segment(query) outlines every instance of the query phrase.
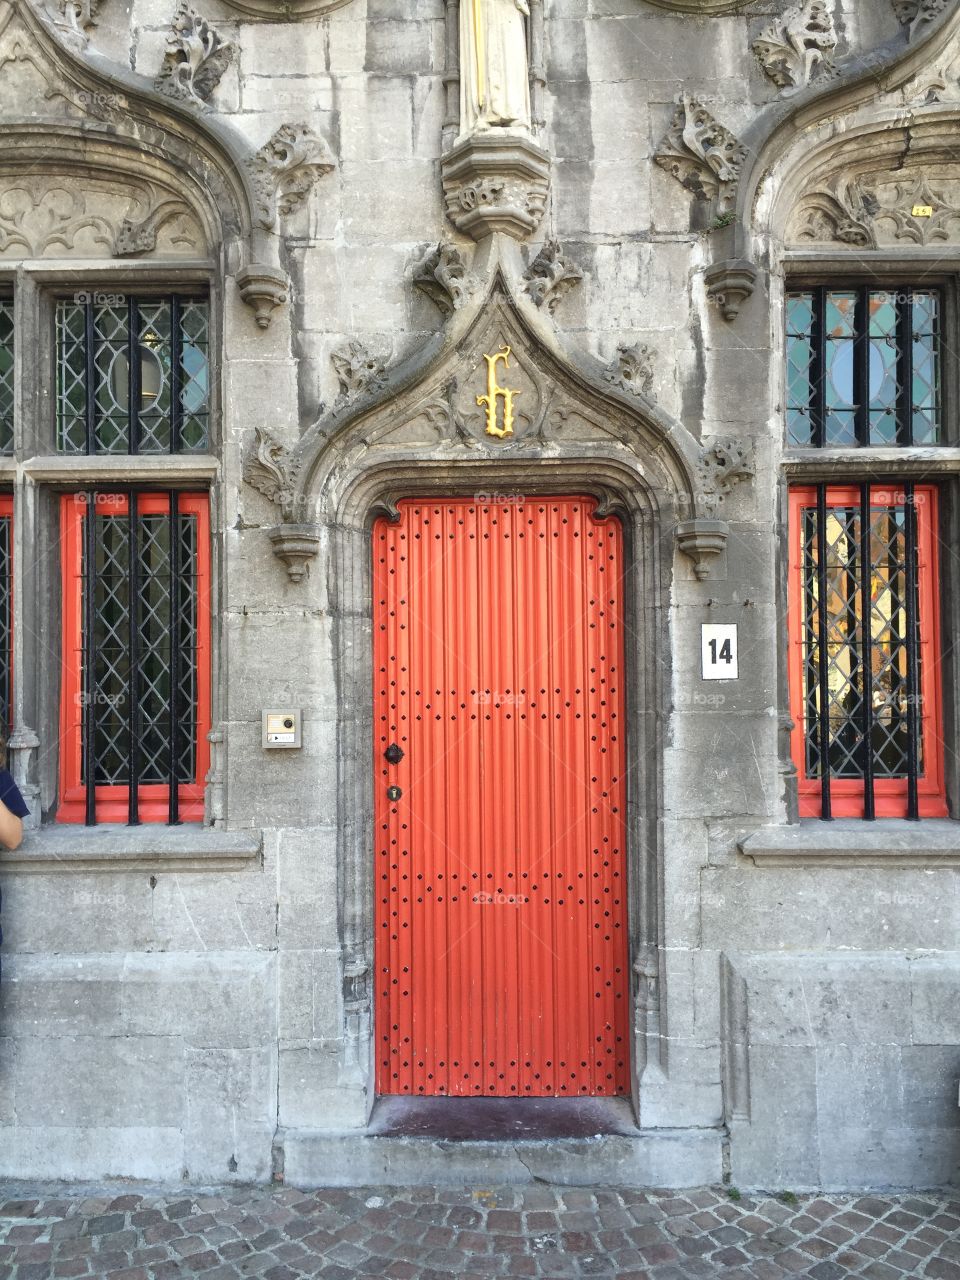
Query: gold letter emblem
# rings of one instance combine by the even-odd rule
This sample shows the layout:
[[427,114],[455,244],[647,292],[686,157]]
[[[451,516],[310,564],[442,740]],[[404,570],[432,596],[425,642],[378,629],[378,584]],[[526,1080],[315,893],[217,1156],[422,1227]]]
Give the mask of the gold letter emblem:
[[[487,415],[486,433],[501,438],[514,434],[513,400],[521,392],[499,386],[497,380],[497,363],[502,361],[505,369],[509,369],[509,358],[511,351],[510,346],[503,346],[500,352],[494,355],[484,355],[488,368],[487,395],[477,397],[477,403],[480,408],[486,406]],[[499,424],[498,404],[503,400],[502,428]]]

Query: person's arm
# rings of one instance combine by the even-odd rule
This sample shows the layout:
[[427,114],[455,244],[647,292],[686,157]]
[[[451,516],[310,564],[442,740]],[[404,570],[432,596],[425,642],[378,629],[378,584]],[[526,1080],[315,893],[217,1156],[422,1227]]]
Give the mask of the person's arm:
[[17,849],[22,842],[23,830],[22,819],[11,812],[4,802],[0,799],[0,843],[10,851]]

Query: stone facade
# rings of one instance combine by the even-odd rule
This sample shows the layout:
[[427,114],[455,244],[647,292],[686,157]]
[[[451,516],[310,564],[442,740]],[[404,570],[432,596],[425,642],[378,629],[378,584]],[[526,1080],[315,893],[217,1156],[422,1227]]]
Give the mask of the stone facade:
[[[938,448],[811,460],[784,444],[784,290],[789,277],[936,278],[954,308],[960,247],[960,7],[946,4],[530,0],[531,130],[457,138],[457,0],[211,0],[199,9],[169,1],[0,0],[0,280],[11,288],[17,322],[17,437],[0,479],[15,495],[13,769],[40,823],[1,863],[4,939],[0,1016],[0,1176],[378,1182],[493,1174],[691,1185],[730,1175],[739,1186],[807,1189],[958,1184],[960,835],[952,820],[797,822],[797,784],[786,741],[784,494],[790,478],[934,476],[953,530],[959,457],[955,358],[946,361],[947,442]],[[406,495],[595,492],[629,531],[630,896],[635,1134],[571,1152],[539,1147],[526,1162],[493,1145],[475,1163],[435,1145],[364,1138],[372,1107],[373,795],[370,520]],[[51,494],[93,480],[210,486],[213,529],[213,728],[204,827],[57,825],[58,564]],[[146,283],[210,288],[216,422],[209,453],[157,458],[62,458],[44,440],[52,402],[48,299],[56,289],[129,289]],[[485,435],[474,403],[483,354],[510,344],[526,416],[506,447]],[[718,687],[700,680],[700,625],[739,625],[741,679]],[[957,817],[956,650],[944,648],[947,799]],[[302,708],[302,749],[262,750],[261,711]],[[956,617],[956,563],[942,558],[947,633]]]

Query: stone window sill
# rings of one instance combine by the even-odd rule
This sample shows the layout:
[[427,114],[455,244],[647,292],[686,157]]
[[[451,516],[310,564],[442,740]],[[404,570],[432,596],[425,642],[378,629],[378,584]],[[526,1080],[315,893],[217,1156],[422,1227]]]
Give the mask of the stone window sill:
[[960,864],[960,822],[944,819],[923,820],[917,823],[888,819],[866,822],[855,819],[839,819],[832,822],[804,820],[796,824],[762,828],[738,841],[738,851],[757,865],[794,865],[920,866],[933,867]]
[[241,871],[257,867],[262,844],[260,831],[228,832],[206,828],[199,824],[186,824],[176,827],[148,824],[138,827],[104,824],[91,827],[68,824],[50,824],[25,832],[21,846],[15,851],[0,849],[0,869],[48,873],[59,869],[77,871],[174,870],[178,872],[205,871]]

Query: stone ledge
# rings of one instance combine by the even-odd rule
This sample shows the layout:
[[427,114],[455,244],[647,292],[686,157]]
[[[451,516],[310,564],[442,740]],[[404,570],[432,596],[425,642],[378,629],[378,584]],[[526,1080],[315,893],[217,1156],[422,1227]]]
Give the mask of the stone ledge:
[[207,483],[219,475],[219,461],[215,456],[203,453],[175,455],[143,455],[133,458],[123,455],[35,455],[22,464],[23,472],[38,482],[74,483],[78,485],[93,484],[106,489],[113,483],[165,483],[188,482]]
[[257,865],[262,846],[261,832],[257,831],[225,832],[190,823],[179,827],[147,824],[137,828],[104,824],[91,827],[69,824],[51,825],[25,832],[23,844],[15,851],[0,850],[0,866],[6,871],[50,873],[58,868],[75,871],[112,871],[174,868],[178,871],[240,871]]
[[786,865],[929,866],[960,865],[960,822],[943,819],[924,820],[918,823],[889,819],[867,822],[857,819],[839,819],[834,821],[804,820],[796,824],[762,828],[738,841],[738,851],[757,865]]
[[641,1130],[631,1137],[608,1135],[582,1139],[523,1140],[499,1142],[377,1137],[361,1132],[340,1133],[294,1128],[277,1134],[283,1151],[285,1184],[296,1187],[429,1185],[446,1186],[546,1183],[570,1186],[691,1187],[718,1183],[722,1173],[721,1133],[716,1129]]

